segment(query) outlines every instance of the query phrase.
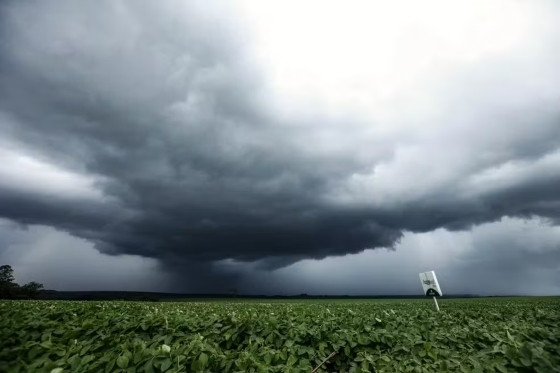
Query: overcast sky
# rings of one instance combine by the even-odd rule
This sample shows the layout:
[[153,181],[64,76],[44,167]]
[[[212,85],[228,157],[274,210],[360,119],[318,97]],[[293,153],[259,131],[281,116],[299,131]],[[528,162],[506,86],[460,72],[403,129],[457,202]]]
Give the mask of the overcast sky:
[[18,282],[39,281],[56,290],[132,290],[189,292],[227,292],[231,287],[250,294],[421,294],[418,271],[436,270],[444,293],[509,294],[560,294],[560,27],[560,5],[555,1],[256,1],[5,1],[0,2],[0,264],[12,264]]

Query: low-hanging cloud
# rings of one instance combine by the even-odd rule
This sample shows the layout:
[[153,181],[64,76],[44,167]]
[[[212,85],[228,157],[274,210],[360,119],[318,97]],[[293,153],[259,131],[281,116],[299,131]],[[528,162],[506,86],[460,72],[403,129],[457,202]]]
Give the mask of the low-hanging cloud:
[[[209,2],[71,2],[5,1],[0,6],[0,158],[7,160],[0,168],[0,215],[15,222],[50,226],[93,242],[103,253],[136,255],[158,259],[172,270],[193,262],[210,263],[222,260],[257,261],[264,268],[278,268],[303,259],[356,253],[368,248],[393,247],[406,231],[426,232],[441,228],[460,230],[504,217],[543,217],[556,225],[560,220],[560,110],[557,103],[560,98],[560,53],[549,46],[560,41],[559,23],[546,10],[555,4],[539,5],[534,14],[548,14],[543,26],[528,30],[522,43],[507,50],[450,65],[440,72],[429,69],[435,83],[423,82],[382,103],[385,107],[367,112],[342,106],[335,110],[303,99],[296,106],[282,98],[267,81],[268,71],[255,56],[248,21],[242,12]],[[29,177],[11,177],[17,172]]]

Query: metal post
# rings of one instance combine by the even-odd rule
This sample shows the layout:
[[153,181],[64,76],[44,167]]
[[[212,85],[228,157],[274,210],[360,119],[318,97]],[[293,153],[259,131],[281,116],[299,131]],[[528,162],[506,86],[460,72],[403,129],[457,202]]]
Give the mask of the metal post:
[[435,304],[436,308],[439,313],[440,309],[437,301],[436,296],[433,297]]

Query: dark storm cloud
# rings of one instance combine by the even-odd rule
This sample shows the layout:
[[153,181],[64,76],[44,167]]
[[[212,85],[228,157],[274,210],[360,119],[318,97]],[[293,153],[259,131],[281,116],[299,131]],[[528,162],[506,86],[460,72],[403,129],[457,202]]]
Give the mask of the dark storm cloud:
[[35,225],[22,227],[0,218],[0,263],[10,263],[14,269],[16,282],[22,284],[32,281],[43,283],[46,289],[61,290],[97,290],[160,291],[164,289],[168,289],[172,279],[164,272],[156,260],[137,256],[120,255],[116,256],[105,255],[94,249],[92,244],[86,240],[80,239],[49,227]]
[[441,229],[425,233],[406,233],[396,250],[369,250],[356,255],[350,255],[340,258],[329,258],[320,261],[305,260],[272,272],[246,268],[249,264],[225,262],[220,264],[226,272],[241,275],[238,281],[241,291],[250,293],[309,294],[323,294],[360,295],[385,294],[420,295],[422,290],[417,273],[435,269],[444,294],[515,295],[552,295],[560,293],[560,284],[557,279],[560,275],[560,227],[550,225],[537,218],[526,220],[515,218],[504,218],[499,221],[480,225],[469,231],[449,231]]
[[[542,215],[557,223],[560,216],[560,160],[560,112],[555,104],[560,97],[558,86],[542,81],[543,75],[556,82],[560,75],[551,69],[559,55],[536,45],[533,60],[494,59],[489,70],[462,72],[457,81],[468,79],[477,89],[458,89],[453,85],[438,87],[445,110],[410,126],[396,121],[396,132],[371,135],[369,118],[332,118],[313,108],[313,115],[288,121],[271,102],[263,74],[252,61],[242,18],[231,9],[216,11],[209,2],[60,2],[6,1],[1,6],[0,65],[0,145],[92,180],[90,188],[101,193],[96,197],[44,196],[39,189],[20,191],[20,185],[0,184],[0,215],[20,223],[52,226],[93,242],[100,251],[115,254],[125,253],[157,258],[178,274],[191,262],[207,263],[229,258],[241,261],[259,261],[264,269],[280,267],[302,259],[354,253],[367,248],[395,246],[404,231],[427,232],[438,228],[463,229],[502,217]],[[559,36],[552,32],[549,41]]]

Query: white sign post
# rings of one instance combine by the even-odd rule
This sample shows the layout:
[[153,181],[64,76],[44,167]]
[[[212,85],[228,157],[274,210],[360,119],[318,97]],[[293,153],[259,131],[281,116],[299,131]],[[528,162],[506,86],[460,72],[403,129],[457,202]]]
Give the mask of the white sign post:
[[428,272],[420,273],[419,276],[422,284],[423,290],[426,296],[432,296],[434,300],[437,311],[440,311],[437,301],[436,296],[442,296],[442,292],[437,279],[436,275],[434,271],[430,271]]

